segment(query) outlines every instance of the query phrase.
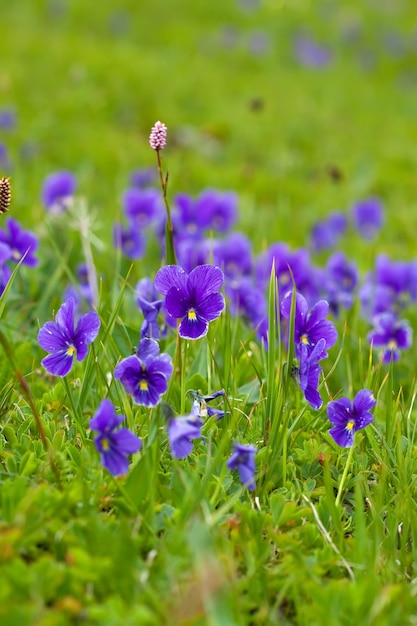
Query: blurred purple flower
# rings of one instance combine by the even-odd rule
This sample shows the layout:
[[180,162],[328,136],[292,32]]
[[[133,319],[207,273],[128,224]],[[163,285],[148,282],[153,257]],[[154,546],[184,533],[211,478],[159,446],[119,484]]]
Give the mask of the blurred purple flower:
[[47,322],[40,330],[38,334],[39,345],[50,354],[41,361],[43,367],[50,373],[57,376],[66,376],[72,368],[74,357],[79,361],[83,361],[88,351],[88,344],[92,343],[97,336],[100,326],[99,316],[94,312],[90,312],[81,317],[75,327],[75,301],[70,297],[60,308],[56,315],[55,322]]
[[221,315],[225,305],[223,296],[219,292],[224,280],[224,276],[220,268],[209,265],[202,265],[197,267],[188,274],[179,265],[169,265],[162,268],[157,272],[154,283],[156,288],[165,298],[165,305],[168,312],[173,318],[182,319],[178,329],[180,336],[189,339],[198,339],[207,334],[209,323]]
[[219,240],[215,241],[213,252],[214,263],[222,269],[226,277],[235,277],[251,273],[253,263],[252,254],[252,245],[250,239],[242,233],[238,232],[234,232],[229,235],[223,240]]
[[256,469],[255,464],[255,456],[258,450],[252,445],[246,445],[235,443],[234,444],[233,451],[227,462],[227,467],[232,470],[237,470],[242,483],[247,489],[253,491],[256,487],[254,477]]
[[50,174],[45,178],[42,189],[42,200],[47,210],[52,213],[59,213],[63,212],[71,205],[75,191],[77,186],[77,182],[75,176],[71,172],[64,170]]
[[359,233],[365,240],[372,240],[382,227],[384,219],[384,213],[381,201],[375,197],[371,197],[355,204],[352,208],[352,215],[355,226]]
[[331,51],[327,47],[316,42],[307,35],[296,37],[295,44],[295,54],[298,61],[303,65],[307,67],[317,68],[318,69],[327,66],[332,60],[332,56]]
[[139,343],[137,354],[124,359],[115,367],[114,376],[116,379],[120,380],[126,391],[132,395],[134,402],[140,405],[150,407],[155,406],[160,402],[162,394],[165,393],[168,387],[168,381],[172,374],[173,368],[171,357],[167,354],[159,354],[160,349],[158,344],[155,340],[148,338],[142,338]]
[[130,188],[125,191],[122,197],[122,202],[124,214],[130,223],[134,224],[142,229],[160,221],[164,213],[164,208],[161,194],[158,190],[150,188],[146,189]]
[[335,212],[331,214],[324,220],[316,222],[311,231],[310,237],[312,248],[315,252],[332,248],[336,246],[341,236],[345,233],[347,226],[347,218],[342,212]]
[[159,339],[160,335],[160,331],[157,319],[163,304],[163,300],[158,298],[159,294],[155,288],[152,280],[148,278],[143,278],[136,284],[135,293],[136,301],[144,316],[144,320],[141,327],[141,339],[148,337],[148,338]]
[[11,109],[5,108],[0,110],[0,128],[4,130],[13,130],[16,126],[16,112]]
[[326,295],[326,299],[329,303],[330,308],[335,315],[338,315],[340,307],[349,308],[353,305],[354,291],[358,282],[358,270],[355,264],[348,261],[343,252],[336,252],[328,259],[324,276],[324,288]]
[[99,432],[94,441],[97,451],[100,453],[102,465],[114,476],[122,475],[127,473],[129,464],[126,457],[139,451],[142,445],[141,441],[136,435],[126,428],[116,429],[125,419],[125,415],[117,415],[114,406],[110,400],[104,399],[99,406],[94,416],[90,421],[90,429]]
[[115,247],[122,250],[123,254],[128,258],[132,260],[136,260],[140,259],[144,256],[146,244],[146,240],[144,235],[137,226],[137,225],[132,222],[126,226],[119,224],[115,224],[113,228],[113,238]]
[[11,254],[10,259],[17,264],[22,258],[26,253],[26,255],[22,263],[31,267],[38,265],[38,259],[34,256],[38,246],[38,240],[36,236],[29,231],[24,231],[21,227],[19,223],[12,218],[8,217],[5,223],[6,229],[4,230],[0,229],[0,242],[8,245],[11,250]]
[[369,412],[375,407],[376,401],[371,391],[364,389],[357,393],[352,403],[348,398],[341,398],[328,404],[327,411],[329,419],[333,427],[329,430],[329,434],[340,447],[351,447],[354,442],[354,436],[355,432],[366,427],[373,421],[373,415]]
[[155,168],[141,168],[135,170],[131,173],[130,180],[131,187],[139,189],[143,189],[152,185],[155,181],[156,177],[156,173]]
[[388,364],[392,359],[395,363],[400,357],[400,351],[409,348],[412,343],[412,329],[406,320],[399,320],[395,314],[391,312],[386,312],[375,316],[373,320],[374,328],[368,335],[368,340],[374,348],[381,348],[383,352],[383,361]]

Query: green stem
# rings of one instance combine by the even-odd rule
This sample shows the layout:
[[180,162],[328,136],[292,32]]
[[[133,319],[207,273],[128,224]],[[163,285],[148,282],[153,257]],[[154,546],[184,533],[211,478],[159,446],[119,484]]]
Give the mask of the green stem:
[[340,503],[342,495],[348,472],[350,468],[351,463],[353,456],[354,448],[354,444],[352,444],[349,453],[345,466],[344,470],[339,486],[338,492],[335,503],[336,509],[340,504]]
[[17,366],[14,357],[12,350],[9,343],[3,333],[0,330],[0,341],[13,368],[17,380],[26,398],[34,417],[41,441],[48,456],[51,468],[55,476],[59,488],[62,487],[58,469],[56,465],[52,450],[46,437],[42,421],[39,413],[36,407],[29,385]]
[[86,441],[85,428],[78,414],[78,410],[74,402],[68,382],[66,378],[62,376],[62,381],[69,401],[73,415],[73,417],[82,440],[84,442]]
[[174,245],[173,230],[170,207],[167,195],[168,177],[168,171],[166,174],[165,179],[162,170],[162,164],[160,150],[156,150],[159,175],[163,198],[167,214],[167,219],[165,231],[166,249],[166,256],[167,264],[177,264]]

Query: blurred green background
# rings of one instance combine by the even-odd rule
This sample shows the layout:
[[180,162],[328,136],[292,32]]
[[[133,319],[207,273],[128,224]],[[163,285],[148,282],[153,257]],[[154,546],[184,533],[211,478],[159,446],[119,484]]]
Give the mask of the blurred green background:
[[155,160],[147,142],[150,128],[158,118],[167,125],[169,136],[164,162],[170,173],[170,192],[198,193],[205,187],[237,190],[241,199],[240,228],[252,234],[256,248],[282,238],[294,245],[305,245],[307,231],[317,218],[332,210],[348,209],[352,202],[371,194],[379,195],[386,205],[388,228],[384,246],[391,250],[414,245],[417,186],[416,167],[417,5],[410,0],[317,1],[299,0],[227,0],[208,2],[185,0],[105,0],[99,3],[80,0],[3,0],[0,79],[1,106],[16,111],[17,123],[15,130],[0,129],[0,137],[11,154],[15,216],[31,226],[43,218],[39,195],[44,176],[63,167],[78,176],[80,192],[110,220],[120,211],[120,196],[133,168],[154,166]]

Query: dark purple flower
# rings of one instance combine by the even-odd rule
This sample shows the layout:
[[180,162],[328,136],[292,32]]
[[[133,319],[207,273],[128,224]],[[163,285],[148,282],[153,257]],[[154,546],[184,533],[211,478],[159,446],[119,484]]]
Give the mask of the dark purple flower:
[[357,393],[352,403],[348,398],[341,398],[328,404],[327,411],[329,419],[333,427],[329,431],[329,433],[337,444],[342,447],[351,447],[354,442],[354,433],[359,430],[364,428],[373,421],[373,416],[370,412],[377,403],[371,391],[364,389]]
[[168,381],[172,374],[173,368],[171,357],[167,354],[159,354],[159,345],[155,340],[147,338],[142,338],[139,343],[137,354],[123,359],[116,367],[114,373],[114,377],[120,380],[126,391],[131,394],[135,402],[140,405],[151,407],[155,406],[160,402],[162,394],[165,393],[168,387]]
[[30,232],[22,229],[19,223],[12,218],[8,217],[6,220],[6,230],[0,230],[0,242],[7,244],[10,248],[12,253],[10,259],[11,260],[17,263],[26,255],[22,263],[31,267],[38,265],[38,259],[34,256],[38,246],[38,240],[36,236]]
[[131,222],[128,226],[125,227],[120,224],[114,224],[113,237],[115,247],[121,249],[124,255],[131,260],[137,260],[142,258],[145,252],[146,240],[144,235],[135,223]]
[[164,208],[161,194],[158,190],[150,188],[146,189],[130,188],[125,191],[122,198],[123,211],[130,224],[134,224],[142,229],[158,222],[164,213]]
[[227,467],[232,470],[237,470],[242,484],[249,490],[253,491],[256,487],[254,478],[255,470],[255,456],[258,450],[252,445],[247,445],[239,444],[235,442],[232,454],[227,462]]
[[346,231],[347,223],[347,217],[342,213],[336,212],[331,214],[324,220],[317,222],[312,228],[310,237],[313,250],[317,252],[327,249],[332,248],[337,245],[341,235]]
[[[301,294],[297,293],[296,298],[295,320],[294,333],[294,341],[296,345],[296,352],[299,357],[299,347],[303,345],[307,346],[308,351],[311,352],[320,339],[325,339],[325,350],[332,347],[335,343],[337,339],[337,332],[334,324],[330,321],[325,319],[328,313],[329,305],[325,300],[321,300],[315,304],[309,313],[307,301]],[[281,305],[281,313],[283,317],[289,320],[291,314],[292,292],[288,292],[284,298]]]
[[369,240],[373,239],[382,226],[383,225],[384,217],[383,207],[381,201],[375,197],[371,197],[355,204],[352,209],[352,213],[355,226],[360,234],[363,238]]
[[400,358],[400,350],[408,349],[411,345],[412,341],[412,329],[406,320],[399,320],[395,314],[391,312],[386,312],[375,316],[373,320],[374,328],[368,335],[368,340],[374,348],[381,348],[383,352],[383,361],[388,364],[391,360],[396,361]]
[[71,172],[63,170],[50,174],[45,178],[42,189],[42,200],[47,210],[52,213],[60,213],[65,211],[71,204],[77,186],[77,182],[75,176]]
[[76,317],[79,316],[84,309],[89,310],[93,309],[94,295],[91,286],[87,267],[85,263],[82,263],[77,266],[76,275],[79,281],[76,285],[72,285],[68,286],[64,293],[64,301],[71,297],[74,299],[76,308]]
[[81,316],[75,327],[75,301],[70,297],[60,308],[56,315],[55,322],[47,322],[40,330],[38,334],[39,345],[50,354],[41,361],[43,367],[50,373],[57,376],[66,376],[72,368],[74,357],[80,362],[86,357],[88,350],[88,344],[92,343],[97,336],[100,326],[99,316],[94,311]]
[[266,314],[266,301],[264,291],[254,286],[252,280],[249,276],[243,276],[238,278],[227,280],[225,287],[225,292],[230,302],[230,311],[233,316],[240,316],[247,320],[253,327],[257,327]]
[[209,265],[202,265],[195,268],[189,275],[179,265],[169,265],[162,268],[157,272],[154,283],[159,292],[165,296],[165,303],[168,313],[173,317],[181,320],[178,331],[181,336],[188,339],[198,339],[207,334],[209,322],[219,317],[224,308],[224,296],[219,292],[224,280],[224,276],[220,268]]
[[90,428],[98,433],[94,440],[96,448],[100,454],[102,465],[114,476],[121,475],[127,473],[129,464],[127,458],[128,455],[133,454],[139,451],[142,445],[141,441],[136,435],[126,428],[116,429],[119,424],[124,421],[125,416],[116,414],[114,406],[110,400],[104,399],[98,408],[94,416],[90,421]]
[[325,339],[320,339],[310,353],[306,345],[301,344],[299,350],[299,368],[295,370],[295,376],[307,402],[316,410],[320,409],[322,405],[322,399],[318,390],[320,376],[322,369],[318,362],[327,357],[326,346]]
[[196,439],[201,437],[201,429],[203,422],[199,415],[199,403],[195,402],[189,415],[181,416],[171,419],[168,425],[168,437],[172,455],[178,459],[182,459],[188,456],[191,452],[193,448],[192,440]]
[[180,237],[184,237],[184,236],[201,238],[203,236],[205,227],[205,220],[203,215],[199,212],[197,203],[190,195],[183,193],[175,195],[174,202],[174,209],[172,213],[172,221],[175,233]]

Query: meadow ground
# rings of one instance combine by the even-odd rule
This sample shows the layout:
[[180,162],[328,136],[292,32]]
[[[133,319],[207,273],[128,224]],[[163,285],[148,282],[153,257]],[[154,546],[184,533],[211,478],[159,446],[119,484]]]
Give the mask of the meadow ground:
[[[0,174],[9,177],[13,198],[8,208],[6,183],[0,184],[1,351],[0,391],[0,623],[5,626],[228,625],[411,625],[417,622],[416,523],[416,351],[412,336],[417,323],[417,151],[417,10],[412,0],[319,1],[298,0],[150,1],[17,0],[3,3],[0,76]],[[164,229],[166,212],[156,163],[159,155],[174,229],[174,253]],[[168,126],[166,147],[158,151],[149,146],[149,132],[158,119]],[[203,264],[192,277],[163,268],[177,261],[188,273]]]

